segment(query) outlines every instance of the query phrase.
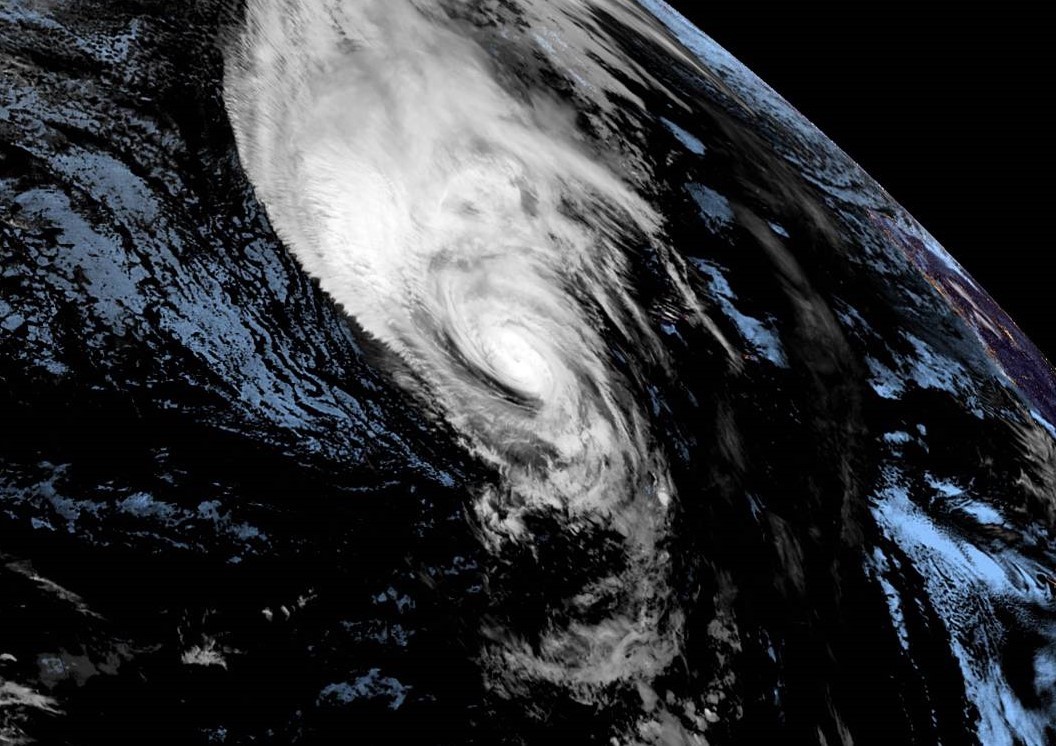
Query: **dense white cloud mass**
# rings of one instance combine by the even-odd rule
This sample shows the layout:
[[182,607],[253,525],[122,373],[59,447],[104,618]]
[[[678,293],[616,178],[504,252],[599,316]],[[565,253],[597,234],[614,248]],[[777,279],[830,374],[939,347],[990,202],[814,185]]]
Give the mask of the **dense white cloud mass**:
[[[586,698],[615,680],[647,685],[678,654],[680,617],[669,605],[667,556],[661,547],[675,496],[662,454],[652,445],[644,415],[601,337],[603,327],[629,334],[655,359],[663,357],[646,314],[627,292],[625,250],[633,241],[661,245],[660,218],[627,176],[641,167],[634,154],[624,154],[623,174],[576,130],[572,112],[547,95],[503,85],[501,55],[488,53],[488,44],[530,45],[560,57],[560,39],[515,39],[507,29],[487,37],[471,34],[432,4],[402,1],[324,2],[250,0],[246,25],[228,57],[224,92],[243,163],[279,235],[308,272],[370,333],[401,358],[416,379],[412,387],[456,428],[468,448],[502,474],[500,488],[481,488],[475,507],[485,543],[495,552],[533,540],[523,518],[546,511],[561,516],[569,531],[600,528],[619,536],[626,562],[606,576],[593,578],[568,602],[584,619],[549,626],[535,648],[504,628],[485,631],[497,644],[480,655],[500,679],[493,684],[512,694],[536,679],[575,688]],[[610,81],[601,64],[608,50],[596,42],[595,55],[567,59],[571,80]],[[607,104],[594,82],[580,84],[579,94]],[[563,18],[586,17],[580,3],[568,3]],[[591,609],[608,609],[599,622]],[[570,33],[587,33],[570,23]]]

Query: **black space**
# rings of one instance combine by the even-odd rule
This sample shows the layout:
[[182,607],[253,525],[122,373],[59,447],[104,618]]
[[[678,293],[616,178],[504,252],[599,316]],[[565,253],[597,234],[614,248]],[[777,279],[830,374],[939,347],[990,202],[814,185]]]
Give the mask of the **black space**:
[[995,298],[1051,360],[1056,360],[1056,322],[1051,311],[1053,192],[1049,175],[1052,161],[1052,23],[1044,19],[1043,4],[1012,3],[777,3],[744,1],[721,3],[677,0],[672,4],[792,103],[873,176],[933,234]]

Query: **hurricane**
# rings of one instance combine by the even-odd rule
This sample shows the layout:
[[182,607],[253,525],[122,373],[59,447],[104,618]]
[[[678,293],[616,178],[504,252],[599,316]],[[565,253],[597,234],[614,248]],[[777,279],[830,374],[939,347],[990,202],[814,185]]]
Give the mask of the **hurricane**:
[[[503,84],[504,65],[487,35],[473,37],[436,4],[405,2],[300,2],[250,1],[243,30],[226,58],[224,94],[243,162],[275,228],[308,273],[374,338],[405,364],[405,386],[455,428],[466,448],[495,470],[496,482],[478,487],[472,510],[484,544],[498,555],[534,541],[532,521],[555,519],[564,531],[612,534],[623,560],[598,570],[566,600],[573,612],[559,624],[549,620],[532,642],[497,626],[485,630],[493,644],[480,652],[502,687],[515,694],[536,679],[580,689],[587,698],[613,682],[648,684],[679,654],[680,612],[671,602],[664,542],[678,497],[640,401],[645,381],[636,359],[616,360],[601,331],[619,334],[636,354],[663,368],[664,353],[648,310],[637,303],[625,256],[647,245],[669,260],[672,279],[684,274],[664,245],[663,219],[637,189],[650,178],[640,154],[631,168],[617,163],[619,155],[580,135],[567,101]],[[681,312],[703,316],[699,301],[687,292]],[[504,55],[531,51],[523,41],[504,39]]]

